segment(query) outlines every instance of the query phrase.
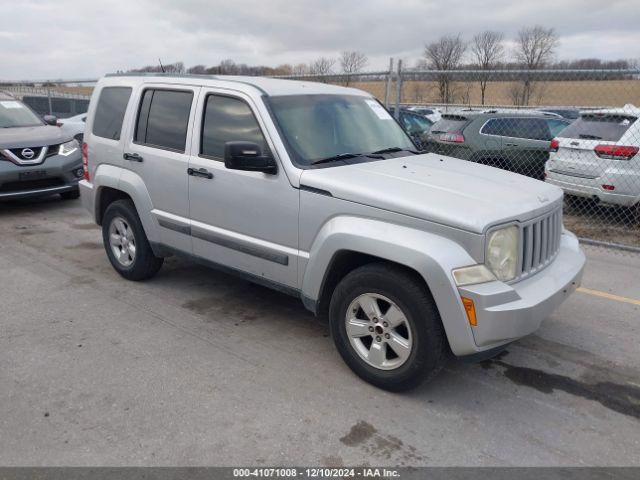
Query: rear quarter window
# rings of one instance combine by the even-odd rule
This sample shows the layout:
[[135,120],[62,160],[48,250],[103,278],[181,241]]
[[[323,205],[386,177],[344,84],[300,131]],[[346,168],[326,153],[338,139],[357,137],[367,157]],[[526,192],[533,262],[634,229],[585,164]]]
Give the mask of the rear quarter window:
[[114,140],[119,140],[121,133],[123,121],[125,115],[128,102],[133,88],[127,87],[106,87],[101,90],[94,118],[92,131],[93,135]]
[[618,141],[637,120],[637,117],[628,115],[615,115],[587,114],[582,116],[562,131],[560,136],[564,138],[597,140],[612,141]]

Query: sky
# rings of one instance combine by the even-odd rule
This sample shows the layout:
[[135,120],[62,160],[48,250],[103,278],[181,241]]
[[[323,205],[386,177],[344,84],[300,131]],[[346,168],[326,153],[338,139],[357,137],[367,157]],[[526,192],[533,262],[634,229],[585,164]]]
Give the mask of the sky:
[[306,63],[320,56],[337,57],[343,50],[360,50],[369,57],[369,70],[385,70],[391,56],[413,65],[421,58],[425,45],[443,35],[460,34],[466,39],[483,30],[502,31],[507,40],[513,39],[520,28],[537,24],[554,28],[560,39],[556,57],[562,60],[597,57],[611,59],[640,59],[640,0],[361,0],[41,0],[0,0],[2,19],[0,25],[0,80],[26,80],[95,78],[103,74],[157,63],[159,57],[165,64],[182,60],[187,67],[198,64],[215,65],[227,58],[239,63],[273,66],[284,63]]

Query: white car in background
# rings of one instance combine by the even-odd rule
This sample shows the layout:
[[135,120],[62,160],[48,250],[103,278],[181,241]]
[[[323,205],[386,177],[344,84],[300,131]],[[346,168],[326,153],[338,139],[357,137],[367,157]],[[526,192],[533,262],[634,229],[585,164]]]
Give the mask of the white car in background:
[[429,120],[433,123],[435,123],[441,119],[442,113],[439,108],[432,107],[418,106],[414,106],[406,109],[423,116]]
[[66,132],[70,133],[80,144],[83,142],[83,138],[87,114],[86,112],[72,117],[57,120],[57,125],[61,128]]
[[560,133],[551,143],[551,155],[545,167],[546,181],[562,188],[566,194],[590,198],[604,204],[640,208],[640,120],[640,109],[632,105],[626,105],[622,108],[597,110],[581,112],[580,117]]

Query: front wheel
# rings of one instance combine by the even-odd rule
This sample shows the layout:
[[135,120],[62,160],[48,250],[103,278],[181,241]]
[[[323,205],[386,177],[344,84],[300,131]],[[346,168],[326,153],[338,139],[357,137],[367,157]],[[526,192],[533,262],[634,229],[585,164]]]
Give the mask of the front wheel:
[[447,353],[446,340],[438,310],[430,293],[422,281],[404,269],[383,264],[369,264],[350,272],[337,286],[332,297],[329,314],[332,337],[340,354],[349,367],[359,376],[368,382],[386,390],[397,391],[407,390],[435,376],[442,369]]

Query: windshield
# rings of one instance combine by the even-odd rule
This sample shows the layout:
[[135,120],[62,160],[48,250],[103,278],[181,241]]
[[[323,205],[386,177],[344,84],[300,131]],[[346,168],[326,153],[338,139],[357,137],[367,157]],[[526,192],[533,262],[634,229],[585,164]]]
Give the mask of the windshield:
[[583,115],[560,133],[562,138],[614,141],[618,141],[636,120],[635,116],[620,114],[583,114]]
[[296,163],[308,166],[321,160],[345,154],[364,154],[392,148],[414,150],[415,146],[401,128],[377,100],[368,97],[344,95],[326,95],[302,95],[270,97],[269,102],[274,118],[294,155]]
[[0,128],[39,126],[43,124],[39,117],[21,102],[16,100],[0,100]]

